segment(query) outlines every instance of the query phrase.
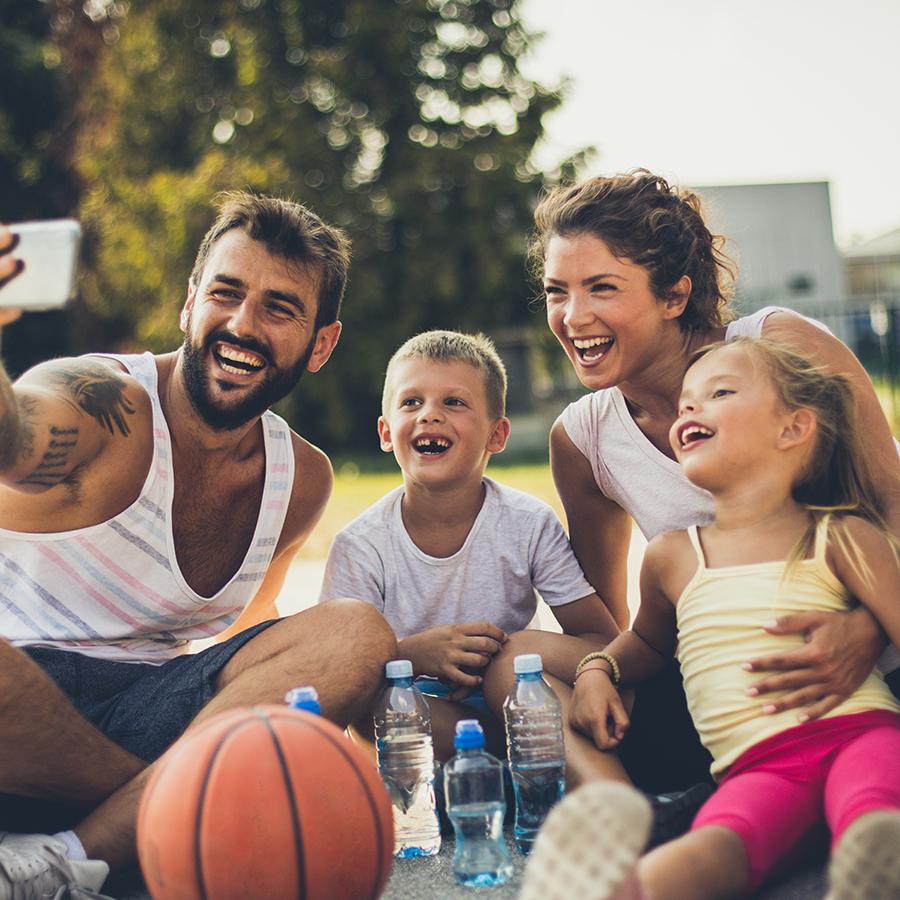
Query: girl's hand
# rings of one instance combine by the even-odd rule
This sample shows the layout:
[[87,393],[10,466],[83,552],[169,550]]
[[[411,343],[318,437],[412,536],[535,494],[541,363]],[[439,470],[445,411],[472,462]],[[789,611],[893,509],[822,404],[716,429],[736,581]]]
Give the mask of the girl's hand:
[[619,745],[629,725],[629,719],[618,691],[613,684],[605,670],[599,667],[590,669],[579,675],[573,690],[569,715],[570,726],[593,740],[594,744],[601,750],[611,750]]
[[799,720],[804,721],[820,717],[840,704],[858,688],[869,674],[886,645],[884,634],[871,614],[861,608],[848,613],[813,611],[784,616],[765,630],[772,634],[803,634],[806,643],[804,647],[787,652],[749,660],[744,666],[748,671],[759,672],[775,671],[784,673],[767,677],[750,687],[761,695],[777,691],[789,692],[765,704],[763,710],[767,714],[803,707]]

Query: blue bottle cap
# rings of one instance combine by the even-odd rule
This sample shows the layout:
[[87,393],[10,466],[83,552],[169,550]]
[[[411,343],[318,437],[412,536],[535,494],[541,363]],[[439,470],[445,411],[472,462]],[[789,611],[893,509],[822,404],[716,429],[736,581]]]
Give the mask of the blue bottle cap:
[[305,686],[292,689],[285,696],[285,702],[292,708],[320,714],[321,709],[317,692],[315,688],[311,686]]
[[407,660],[393,660],[386,663],[385,673],[387,678],[411,678],[413,674],[413,667],[411,661]]
[[454,741],[454,747],[458,750],[465,749],[482,748],[485,744],[485,739],[483,730],[478,720],[472,719],[459,721],[456,726]]
[[541,656],[538,654],[521,654],[514,657],[514,672],[517,674],[540,673],[543,669]]

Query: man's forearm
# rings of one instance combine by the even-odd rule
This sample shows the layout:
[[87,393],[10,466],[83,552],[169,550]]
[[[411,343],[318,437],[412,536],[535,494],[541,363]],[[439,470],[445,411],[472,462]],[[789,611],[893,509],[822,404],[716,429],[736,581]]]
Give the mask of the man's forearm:
[[886,648],[890,642],[886,632],[882,627],[873,613],[861,605],[847,614],[854,621],[859,633],[863,638],[868,637],[872,642],[871,646],[876,647],[879,656]]

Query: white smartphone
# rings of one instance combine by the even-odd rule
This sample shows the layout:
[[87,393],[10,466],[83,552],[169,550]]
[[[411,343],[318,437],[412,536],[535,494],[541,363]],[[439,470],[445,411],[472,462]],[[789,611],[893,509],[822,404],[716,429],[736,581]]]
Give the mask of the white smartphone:
[[11,255],[24,262],[24,269],[15,277],[0,289],[0,306],[21,308],[27,311],[55,309],[64,306],[74,294],[81,229],[79,223],[72,219],[62,219],[8,224],[9,230],[20,238]]

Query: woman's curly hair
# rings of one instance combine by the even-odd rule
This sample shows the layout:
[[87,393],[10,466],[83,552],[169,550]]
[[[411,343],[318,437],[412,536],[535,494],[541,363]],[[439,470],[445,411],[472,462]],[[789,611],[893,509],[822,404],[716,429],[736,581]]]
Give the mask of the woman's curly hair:
[[547,247],[550,238],[591,234],[601,239],[615,256],[628,260],[648,270],[651,290],[658,299],[666,299],[681,276],[688,275],[692,284],[691,296],[679,322],[682,330],[700,332],[721,326],[732,318],[729,308],[736,272],[735,264],[724,252],[725,237],[711,233],[704,220],[700,198],[694,193],[673,187],[663,178],[642,168],[627,173],[590,178],[575,185],[555,188],[544,197],[535,210],[535,227],[527,251],[529,270],[536,280],[542,280]]

